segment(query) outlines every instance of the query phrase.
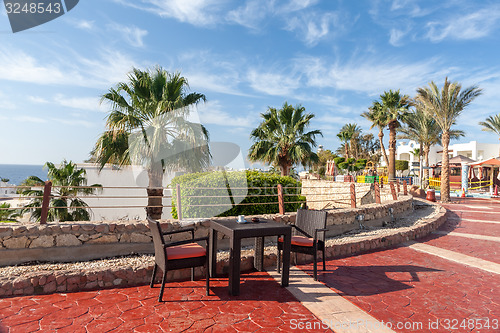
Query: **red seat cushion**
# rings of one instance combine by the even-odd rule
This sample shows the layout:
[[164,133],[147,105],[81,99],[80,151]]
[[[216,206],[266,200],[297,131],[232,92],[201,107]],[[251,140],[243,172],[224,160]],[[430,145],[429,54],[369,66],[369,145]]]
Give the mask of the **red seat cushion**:
[[[313,245],[313,238],[309,238],[304,236],[292,236],[291,243],[293,245],[299,246],[303,246],[312,247]],[[278,241],[283,242],[283,238],[281,236]]]
[[167,260],[183,259],[190,258],[205,256],[206,254],[206,249],[198,244],[196,243],[185,244],[176,246],[168,247],[166,248],[167,256]]

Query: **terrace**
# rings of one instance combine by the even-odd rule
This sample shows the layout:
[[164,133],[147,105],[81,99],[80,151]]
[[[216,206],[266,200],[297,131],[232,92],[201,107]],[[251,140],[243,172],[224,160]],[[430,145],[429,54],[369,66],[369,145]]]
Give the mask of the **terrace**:
[[[275,272],[276,252],[274,244],[266,242],[264,262],[265,273],[254,270],[253,248],[249,243],[243,246],[241,292],[240,296],[230,296],[227,291],[227,270],[229,253],[223,250],[218,253],[217,269],[221,276],[211,279],[210,296],[204,296],[204,280],[189,281],[189,270],[176,271],[168,280],[163,303],[157,302],[158,288],[147,287],[152,271],[153,257],[149,254],[71,263],[56,263],[19,265],[0,268],[0,327],[7,332],[47,330],[68,331],[116,331],[265,332],[273,331],[344,332],[386,332],[435,331],[446,331],[454,324],[446,319],[454,318],[460,324],[474,318],[473,325],[484,325],[485,331],[495,331],[498,324],[500,295],[490,288],[500,272],[495,217],[500,207],[500,201],[463,198],[460,204],[442,206],[413,199],[394,189],[396,201],[386,187],[382,192],[382,202],[357,205],[348,196],[344,204],[350,207],[329,210],[330,236],[327,241],[327,271],[319,270],[319,282],[313,281],[311,259],[305,256],[294,258],[299,265],[291,269],[290,286],[283,288],[279,286],[279,275]],[[88,233],[90,244],[79,244],[102,248],[120,246],[120,241],[107,243],[113,234],[119,240],[134,237],[135,242],[128,242],[128,246],[140,244],[140,233],[147,236],[144,224],[114,221],[109,223],[59,223],[1,226],[2,247],[11,239],[24,237],[31,242],[23,251],[37,249],[32,246],[35,234],[49,236],[41,230],[50,230],[54,246],[41,248],[46,257],[61,244],[60,251],[70,249],[59,236],[73,234],[78,240]],[[285,223],[293,220],[294,213],[283,212],[268,217]],[[357,226],[347,233],[339,234],[338,226],[347,226],[350,220]],[[195,223],[197,234],[207,232],[206,222]],[[181,228],[179,221],[164,221],[173,228]],[[366,217],[362,225],[356,218],[360,213]],[[486,247],[492,250],[486,254],[481,249]],[[321,187],[315,195],[324,194]],[[383,223],[370,225],[370,220]],[[4,254],[14,250],[3,248]]]

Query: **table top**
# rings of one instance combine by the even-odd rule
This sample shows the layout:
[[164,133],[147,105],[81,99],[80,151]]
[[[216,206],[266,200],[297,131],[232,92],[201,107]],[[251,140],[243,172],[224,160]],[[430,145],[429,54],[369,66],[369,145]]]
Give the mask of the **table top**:
[[235,219],[226,219],[222,220],[210,221],[210,228],[221,232],[229,236],[235,236],[245,238],[266,236],[291,234],[291,226],[276,222],[275,221],[262,219],[258,222],[237,223]]

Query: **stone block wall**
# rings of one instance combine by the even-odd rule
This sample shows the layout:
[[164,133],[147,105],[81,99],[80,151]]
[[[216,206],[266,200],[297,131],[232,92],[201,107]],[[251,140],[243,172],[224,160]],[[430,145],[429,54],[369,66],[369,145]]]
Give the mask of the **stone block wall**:
[[[346,208],[351,206],[350,197],[350,187],[352,183],[337,182],[333,181],[304,179],[302,182],[302,195],[306,197],[308,207],[312,209],[321,209]],[[366,204],[366,200],[362,200],[370,193],[371,188],[371,184],[355,183],[356,199],[356,205],[359,206]]]

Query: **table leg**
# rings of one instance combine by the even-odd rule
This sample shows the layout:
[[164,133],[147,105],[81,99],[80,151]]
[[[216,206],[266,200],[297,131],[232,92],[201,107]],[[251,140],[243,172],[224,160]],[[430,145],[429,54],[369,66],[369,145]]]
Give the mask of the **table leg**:
[[209,243],[209,266],[210,277],[216,277],[217,259],[217,231],[213,229],[211,229],[209,235],[210,236]]
[[254,263],[254,267],[255,267],[257,271],[263,271],[264,269],[264,263],[263,265],[264,257],[264,237],[255,237],[255,244]]
[[230,253],[229,266],[230,264],[229,271],[229,293],[234,296],[239,295],[240,285],[240,272],[241,250],[241,238],[232,237],[230,240]]
[[289,274],[290,264],[291,242],[291,233],[289,233],[284,235],[283,244],[283,264],[281,282],[282,287],[287,287],[289,284]]

